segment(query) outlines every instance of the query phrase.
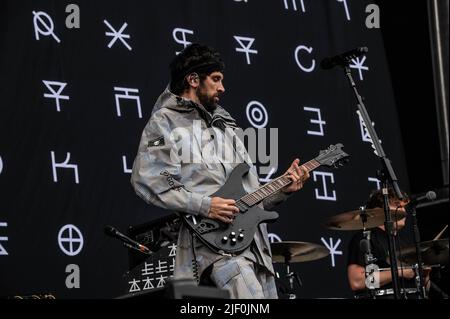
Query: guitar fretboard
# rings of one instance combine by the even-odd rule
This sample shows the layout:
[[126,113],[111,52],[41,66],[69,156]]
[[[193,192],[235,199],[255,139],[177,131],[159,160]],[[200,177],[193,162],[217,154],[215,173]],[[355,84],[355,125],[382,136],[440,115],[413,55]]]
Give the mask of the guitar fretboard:
[[[272,195],[291,183],[293,181],[285,175],[279,177],[259,188],[253,192],[243,196],[240,200],[245,203],[249,208],[259,203],[268,197]],[[320,163],[314,159],[300,166],[304,168],[309,172],[320,166]]]

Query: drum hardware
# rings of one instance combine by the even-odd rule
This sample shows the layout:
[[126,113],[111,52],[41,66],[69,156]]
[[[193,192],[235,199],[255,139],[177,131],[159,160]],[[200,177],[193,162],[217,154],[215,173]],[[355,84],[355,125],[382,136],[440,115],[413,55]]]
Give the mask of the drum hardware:
[[300,288],[303,284],[299,276],[295,271],[291,271],[291,263],[305,262],[319,259],[329,255],[329,250],[325,247],[321,245],[305,242],[286,241],[282,242],[271,243],[272,257],[273,263],[283,263],[286,268],[286,278],[288,279],[289,285],[287,293],[289,299],[296,299],[297,297],[294,290],[294,279]]

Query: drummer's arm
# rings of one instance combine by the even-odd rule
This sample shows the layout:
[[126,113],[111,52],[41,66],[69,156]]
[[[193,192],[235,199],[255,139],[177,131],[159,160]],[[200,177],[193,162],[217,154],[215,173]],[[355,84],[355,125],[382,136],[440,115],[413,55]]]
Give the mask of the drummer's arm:
[[349,284],[352,291],[356,291],[365,289],[366,288],[365,281],[365,268],[357,264],[349,264],[347,268],[347,272]]
[[[365,281],[365,268],[357,264],[351,264],[347,267],[348,279],[350,286],[353,291],[362,290],[366,288]],[[391,271],[382,271],[378,272],[379,276],[379,283],[380,287],[392,282],[392,278]],[[409,279],[414,278],[415,274],[414,270],[410,269],[403,269],[403,271],[399,270],[397,276],[402,277]]]

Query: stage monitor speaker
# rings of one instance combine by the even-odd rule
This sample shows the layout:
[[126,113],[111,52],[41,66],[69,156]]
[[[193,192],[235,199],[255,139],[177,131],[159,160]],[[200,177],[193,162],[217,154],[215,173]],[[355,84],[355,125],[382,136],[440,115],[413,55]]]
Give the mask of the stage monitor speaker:
[[194,280],[188,279],[172,279],[167,281],[166,285],[161,288],[152,289],[147,291],[141,291],[133,293],[129,293],[118,297],[115,299],[230,299],[230,294],[228,290],[221,289],[207,286],[198,286]]

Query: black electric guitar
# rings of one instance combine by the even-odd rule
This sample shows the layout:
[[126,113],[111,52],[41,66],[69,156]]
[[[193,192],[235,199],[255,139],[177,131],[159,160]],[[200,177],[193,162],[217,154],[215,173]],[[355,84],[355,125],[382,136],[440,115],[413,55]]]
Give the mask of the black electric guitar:
[[[235,216],[234,220],[231,224],[227,224],[215,219],[203,218],[184,213],[180,213],[181,218],[186,224],[204,244],[217,253],[237,254],[246,249],[251,243],[259,224],[265,222],[273,222],[280,216],[274,211],[266,211],[257,205],[266,198],[272,195],[291,183],[291,179],[285,175],[279,177],[250,193],[246,193],[242,184],[242,179],[244,175],[248,173],[250,166],[246,163],[241,163],[234,168],[225,184],[215,193],[209,196],[230,199],[234,199],[240,211]],[[332,166],[337,167],[347,161],[349,156],[342,150],[343,144],[336,144],[329,147],[325,150],[320,151],[319,155],[314,159],[302,165],[308,172],[313,170],[320,166]]]

